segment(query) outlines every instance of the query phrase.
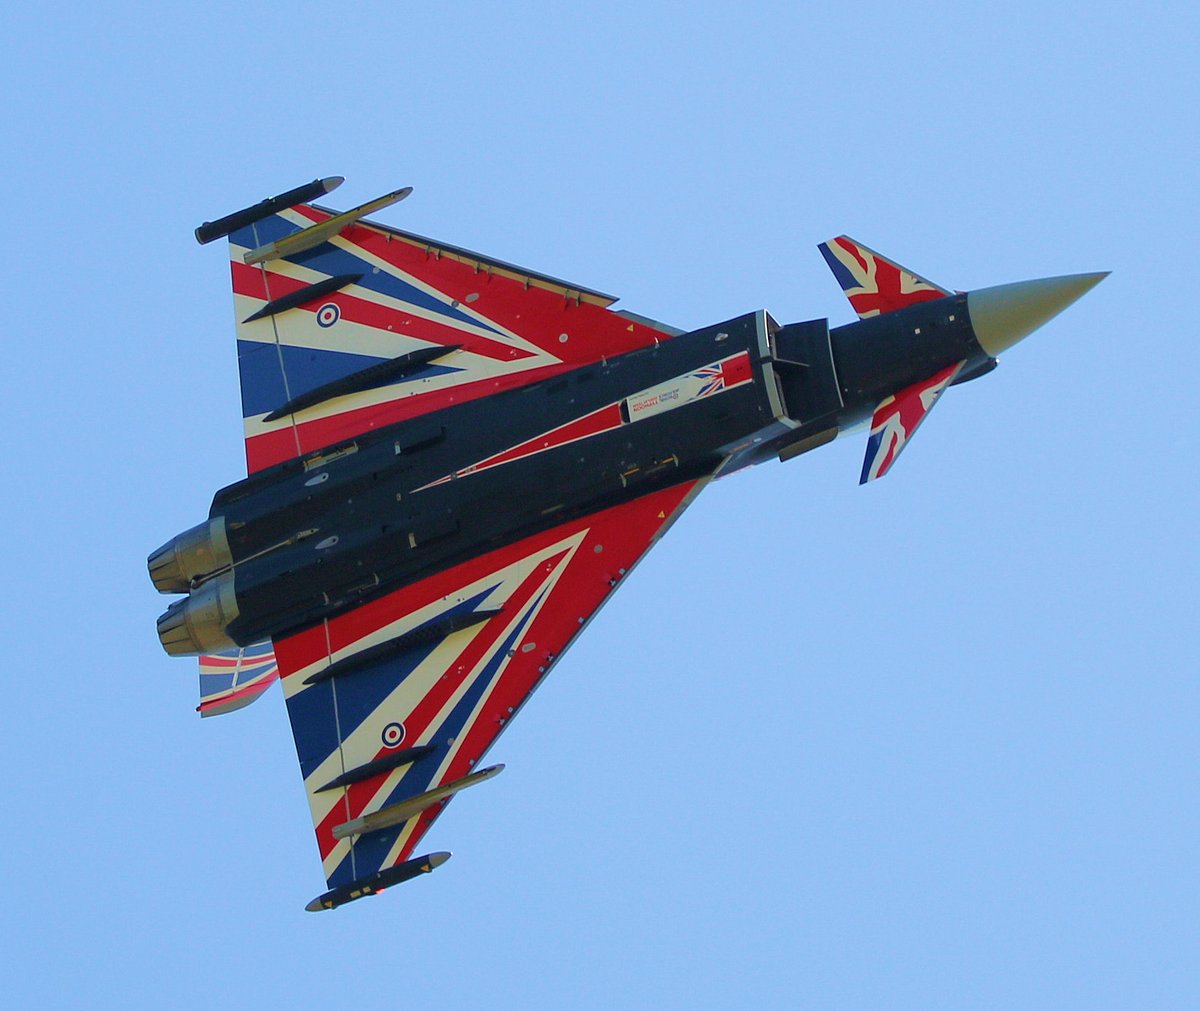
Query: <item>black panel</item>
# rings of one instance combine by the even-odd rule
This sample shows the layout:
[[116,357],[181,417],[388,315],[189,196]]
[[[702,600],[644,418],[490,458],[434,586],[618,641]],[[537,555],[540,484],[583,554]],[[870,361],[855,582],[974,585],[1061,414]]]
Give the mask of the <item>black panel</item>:
[[923,379],[955,362],[967,360],[967,370],[973,370],[983,364],[987,357],[977,343],[969,322],[965,295],[958,295],[919,304],[831,330],[831,338],[836,368],[849,422],[868,416],[882,399]]
[[786,411],[793,420],[806,423],[838,411],[842,404],[834,368],[827,318],[784,326],[773,337],[774,354]]

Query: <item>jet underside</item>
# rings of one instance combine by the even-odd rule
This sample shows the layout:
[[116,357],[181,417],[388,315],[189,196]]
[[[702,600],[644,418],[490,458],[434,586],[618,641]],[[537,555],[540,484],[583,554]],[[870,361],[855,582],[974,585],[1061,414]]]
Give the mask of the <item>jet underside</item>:
[[408,195],[402,189],[342,215],[305,203],[341,182],[336,177],[308,184],[197,229],[202,243],[229,234],[250,476],[217,492],[207,519],[149,556],[150,575],[160,592],[185,594],[158,619],[159,636],[168,654],[201,656],[202,715],[225,713],[253,701],[277,678],[282,681],[327,883],[309,909],[328,909],[433,869],[449,854],[411,854],[451,796],[501,770],[476,764],[608,596],[709,480],[771,458],[790,460],[871,419],[862,482],[884,476],[946,388],[989,373],[1001,353],[1096,284],[1103,274],[1076,275],[953,294],[842,235],[820,248],[861,319],[833,329],[825,318],[781,326],[763,309],[688,333],[610,308],[612,297],[360,219]]

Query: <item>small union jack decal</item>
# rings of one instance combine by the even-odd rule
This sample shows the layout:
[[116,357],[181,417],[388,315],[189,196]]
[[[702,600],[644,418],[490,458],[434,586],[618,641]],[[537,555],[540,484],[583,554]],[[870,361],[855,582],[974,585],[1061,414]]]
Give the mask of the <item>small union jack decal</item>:
[[897,310],[915,304],[948,296],[951,292],[906,269],[847,236],[843,235],[820,244],[819,249],[857,314],[863,319]]
[[959,362],[881,402],[875,411],[859,484],[864,484],[885,475],[943,392],[959,373],[965,362]]
[[693,378],[701,380],[704,384],[695,395],[697,399],[708,396],[725,388],[725,382],[723,373],[719,364],[714,364],[693,373]]

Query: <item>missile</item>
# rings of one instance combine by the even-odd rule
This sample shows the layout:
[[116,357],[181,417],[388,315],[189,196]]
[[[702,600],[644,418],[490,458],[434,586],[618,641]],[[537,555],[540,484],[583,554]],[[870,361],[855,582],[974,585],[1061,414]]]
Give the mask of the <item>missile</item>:
[[412,193],[412,187],[403,187],[350,210],[314,224],[245,253],[242,258],[246,264],[250,265],[297,254],[324,243],[369,214],[397,203]]
[[194,234],[199,244],[205,244],[288,208],[317,199],[341,185],[344,180],[342,176],[332,176],[310,182],[210,222],[206,221],[194,230]]
[[400,824],[441,801],[468,787],[487,780],[499,774],[504,768],[504,764],[496,764],[408,799],[333,827],[332,834],[335,839],[342,839],[373,832]]

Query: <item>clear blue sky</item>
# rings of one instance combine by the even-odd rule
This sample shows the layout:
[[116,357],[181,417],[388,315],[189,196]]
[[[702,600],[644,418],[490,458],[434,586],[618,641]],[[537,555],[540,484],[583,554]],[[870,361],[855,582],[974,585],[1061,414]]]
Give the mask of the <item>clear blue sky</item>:
[[[1197,16],[1195,4],[916,4],[526,4],[23,5],[0,14],[6,178],[5,586],[3,933],[6,1005],[160,1007],[1198,1007],[1197,602]],[[852,317],[814,244],[844,230],[950,288],[1108,268],[1114,275],[978,382],[949,392],[889,478],[858,488],[863,436],[723,481],[706,492],[593,624],[492,753],[507,773],[453,803],[426,840],[456,857],[432,876],[326,915],[302,911],[324,885],[280,696],[200,724],[193,663],[164,656],[153,628],[163,604],[143,569],[147,551],[204,516],[213,490],[243,475],[227,266],[220,248],[195,245],[195,224],[318,175],[346,174],[338,207],[411,183],[416,193],[382,220],[621,295],[621,306],[690,328],[765,306],[781,321]]]

